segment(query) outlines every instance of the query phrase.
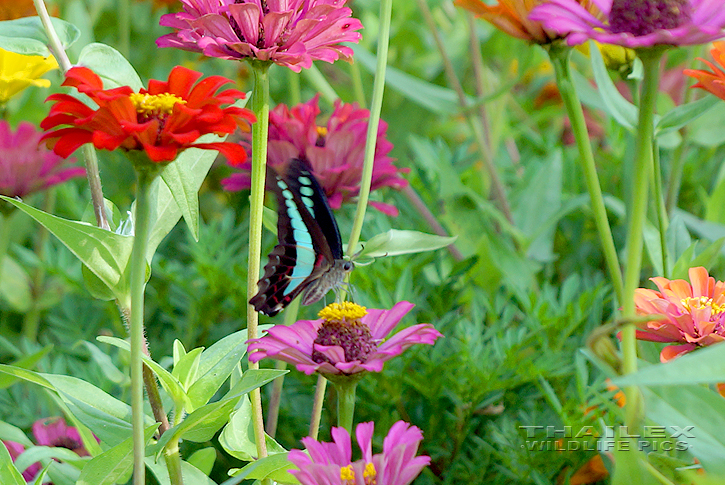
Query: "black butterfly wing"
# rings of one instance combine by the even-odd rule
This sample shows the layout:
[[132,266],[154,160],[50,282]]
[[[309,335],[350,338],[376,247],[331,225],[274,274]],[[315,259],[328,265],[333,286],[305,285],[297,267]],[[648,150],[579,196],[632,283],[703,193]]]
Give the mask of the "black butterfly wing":
[[268,185],[276,194],[278,205],[278,243],[270,254],[264,275],[259,282],[259,291],[250,301],[256,310],[268,315],[274,315],[285,307],[301,292],[331,268],[334,264],[334,260],[342,257],[342,243],[337,225],[324,193],[305,162],[293,158],[284,174],[275,174],[271,169],[268,173]]

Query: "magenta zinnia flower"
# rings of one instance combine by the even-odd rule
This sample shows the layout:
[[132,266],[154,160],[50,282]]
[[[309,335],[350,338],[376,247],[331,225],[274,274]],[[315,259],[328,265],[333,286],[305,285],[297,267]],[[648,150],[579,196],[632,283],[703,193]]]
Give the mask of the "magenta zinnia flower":
[[45,144],[39,144],[43,133],[37,129],[30,122],[21,122],[18,126],[17,131],[13,132],[8,122],[3,120],[0,123],[0,194],[10,197],[23,197],[34,192],[46,189],[75,177],[82,177],[86,171],[81,167],[69,167],[66,160],[46,148]]
[[638,325],[637,339],[659,342],[669,342],[675,344],[667,346],[661,351],[660,360],[664,362],[702,346],[708,346],[725,340],[725,283],[710,277],[704,267],[689,268],[690,283],[684,280],[670,280],[660,277],[650,278],[658,286],[659,292],[641,287],[635,291],[635,302],[638,315],[657,317]]
[[[63,417],[52,417],[38,420],[32,426],[32,432],[37,446],[58,447],[69,449],[74,452],[79,456],[90,456],[84,446],[77,428],[67,425]],[[25,446],[19,443],[11,441],[4,441],[13,461],[25,451]],[[24,479],[29,483],[33,480],[42,467],[41,463],[37,462],[30,465],[22,472]]]
[[[269,114],[268,165],[281,172],[292,158],[305,159],[313,169],[313,173],[324,189],[331,207],[336,210],[345,202],[349,201],[358,195],[362,173],[367,125],[370,114],[368,110],[359,108],[356,103],[349,104],[336,101],[334,110],[323,127],[316,123],[321,111],[318,104],[319,95],[309,101],[291,108],[280,104]],[[407,181],[398,175],[409,171],[393,166],[393,159],[387,156],[394,146],[386,138],[387,124],[381,120],[378,127],[371,191],[387,186],[399,189],[407,185]],[[245,190],[250,187],[251,163],[240,165],[241,171],[221,181],[227,191]],[[370,205],[389,215],[397,215],[397,209],[392,205],[371,201]]]
[[352,58],[353,50],[340,44],[346,42],[357,43],[361,37],[362,22],[351,17],[352,11],[344,6],[344,0],[297,0],[275,1],[247,0],[181,0],[185,11],[163,15],[159,25],[175,28],[175,32],[156,39],[158,47],[174,47],[224,59],[244,59],[274,62],[298,72],[303,68],[309,68],[314,60],[321,60],[332,63],[340,58]]
[[548,2],[535,8],[528,18],[542,22],[545,28],[550,29],[567,38],[567,44],[573,45],[582,43],[589,39],[593,39],[600,43],[620,45],[631,48],[650,47],[656,45],[686,45],[703,44],[725,36],[725,9],[721,0],[593,0],[609,21],[601,21],[587,11],[575,0],[549,0]]
[[309,437],[301,439],[310,454],[294,449],[289,452],[288,459],[300,469],[288,471],[303,485],[407,485],[413,481],[425,466],[430,464],[430,456],[415,456],[419,445],[423,438],[420,429],[398,420],[391,428],[383,443],[383,453],[372,455],[372,442],[374,423],[370,422],[358,424],[356,431],[357,442],[362,452],[362,458],[353,462],[352,455],[351,437],[343,427],[332,428],[333,443],[319,442]]
[[276,325],[267,331],[267,335],[249,341],[249,359],[252,363],[268,357],[295,365],[297,369],[309,375],[315,372],[331,375],[349,375],[367,371],[378,372],[382,370],[384,362],[398,355],[411,346],[418,343],[433,344],[441,335],[431,324],[419,324],[404,329],[387,340],[383,341],[404,316],[413,308],[414,304],[404,301],[397,303],[391,310],[367,309],[351,302],[333,303],[320,311],[318,320],[300,320],[290,326]]

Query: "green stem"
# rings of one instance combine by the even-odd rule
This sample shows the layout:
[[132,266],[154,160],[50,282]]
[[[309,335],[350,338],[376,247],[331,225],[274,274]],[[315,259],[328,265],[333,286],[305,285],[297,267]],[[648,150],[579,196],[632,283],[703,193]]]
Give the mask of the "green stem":
[[342,380],[335,380],[334,383],[337,394],[337,425],[346,429],[352,437],[353,418],[354,416],[356,389],[359,379],[351,378]]
[[350,74],[352,82],[354,99],[356,100],[361,108],[365,108],[367,104],[363,87],[362,75],[359,63],[353,61],[349,63],[350,69]]
[[[652,150],[654,113],[659,85],[659,61],[662,54],[662,49],[655,48],[651,49],[640,49],[638,53],[643,63],[644,72],[637,130],[633,177],[632,201],[628,208],[627,251],[624,279],[624,297],[622,303],[622,313],[624,320],[635,317],[634,293],[639,284],[643,249],[643,228],[646,215],[649,179],[653,168]],[[622,374],[634,373],[637,369],[637,352],[635,327],[631,323],[624,326],[621,335],[621,346],[623,357]],[[640,404],[639,391],[634,385],[626,389],[627,401],[625,422],[634,431],[639,421]]]
[[[40,301],[45,289],[45,270],[42,264],[33,271],[31,288],[32,298],[32,306],[23,319],[23,335],[30,341],[36,341],[42,312],[42,308]],[[34,250],[38,261],[45,261],[45,248],[49,235],[49,231],[42,225],[38,230],[34,244]],[[43,211],[47,213],[53,213],[56,199],[56,190],[50,189],[44,193]]]
[[128,59],[130,51],[130,28],[131,24],[130,19],[131,16],[130,9],[131,11],[130,0],[120,0],[118,6],[118,25],[119,47],[119,52]]
[[572,48],[552,45],[548,52],[555,71],[557,84],[567,111],[575,138],[590,199],[596,227],[612,283],[618,300],[620,304],[624,301],[624,294],[622,274],[605,206],[582,107],[577,95],[571,76],[569,61],[569,54]]
[[380,22],[378,39],[377,60],[370,111],[367,129],[363,168],[358,201],[348,245],[348,255],[352,256],[355,252],[361,233],[369,197],[374,165],[373,165],[377,139],[377,135],[384,91],[388,52],[392,7],[392,0],[381,0],[379,20]]
[[[281,397],[284,381],[284,374],[274,380],[272,392],[269,403],[266,425],[267,434],[274,438],[276,434],[279,414],[279,410],[281,402]],[[297,297],[287,307],[284,313],[284,326],[291,326],[296,320],[298,315],[301,298]],[[286,370],[288,363],[281,361],[276,361],[275,365],[275,369],[280,370]]]
[[175,438],[170,440],[164,448],[164,457],[168,472],[171,485],[183,485],[183,478],[181,466],[181,457],[179,451],[179,438]]
[[671,277],[668,265],[668,251],[666,239],[666,234],[669,223],[663,192],[663,185],[658,144],[654,140],[652,145],[653,155],[653,178],[652,182],[653,186],[653,196],[656,209],[662,260],[663,276],[667,277]]
[[[252,125],[252,162],[250,208],[249,251],[247,285],[247,300],[251,299],[258,291],[257,282],[260,270],[262,226],[262,215],[264,198],[266,174],[269,113],[269,63],[264,62],[251,62],[254,79],[254,85],[252,97],[252,109],[258,121]],[[254,434],[258,458],[267,456],[260,391],[258,388],[250,392]],[[247,305],[247,330],[249,339],[258,338],[258,314],[251,305]],[[259,369],[258,363],[249,362],[249,369]]]
[[301,95],[300,78],[300,74],[288,69],[287,72],[287,90],[289,98],[290,105],[294,106],[301,103]]
[[131,295],[130,340],[131,394],[134,472],[133,485],[145,485],[145,473],[144,456],[145,458],[143,375],[142,355],[144,346],[144,294],[146,279],[146,255],[150,230],[150,186],[159,170],[146,170],[139,165],[137,171],[138,178],[135,221],[135,232],[130,265],[130,289]]
[[[2,277],[3,273],[4,262],[10,245],[11,233],[12,235],[9,219],[9,213],[0,212],[0,278]],[[10,204],[4,201],[0,201],[0,204],[3,204],[3,208],[6,206],[10,206]]]
[[308,69],[303,69],[302,74],[307,80],[322,97],[324,99],[331,105],[339,98],[333,87],[331,86],[324,76],[314,64]]
[[313,408],[308,436],[313,439],[317,439],[319,433],[319,429],[326,390],[327,380],[322,375],[318,375],[315,393],[313,400]]
[[[91,144],[87,144],[82,147],[87,177],[91,194],[92,203],[98,227],[109,230],[110,228],[107,220],[97,157],[95,150]],[[61,69],[64,74],[72,67],[72,65],[54,28],[43,0],[33,0],[38,15],[42,23],[49,41],[49,48],[58,62]]]

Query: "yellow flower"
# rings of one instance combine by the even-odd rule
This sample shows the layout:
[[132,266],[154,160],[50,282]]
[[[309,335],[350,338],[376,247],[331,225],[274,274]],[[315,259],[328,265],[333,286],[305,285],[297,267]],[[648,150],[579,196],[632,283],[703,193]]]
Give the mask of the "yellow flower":
[[4,104],[12,97],[31,85],[42,87],[50,87],[50,80],[39,78],[48,71],[59,68],[57,62],[53,56],[48,57],[23,55],[0,49],[0,104]]
[[[625,73],[630,70],[636,57],[634,50],[623,46],[611,44],[603,44],[593,41],[598,48],[601,54],[605,64],[608,69],[622,73]],[[577,46],[576,48],[587,56],[589,55],[589,43],[585,43]]]

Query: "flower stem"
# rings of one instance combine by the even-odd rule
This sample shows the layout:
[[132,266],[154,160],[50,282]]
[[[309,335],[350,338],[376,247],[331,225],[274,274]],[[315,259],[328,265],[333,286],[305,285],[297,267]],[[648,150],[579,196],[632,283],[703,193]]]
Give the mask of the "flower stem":
[[124,57],[128,57],[130,50],[130,21],[131,11],[130,0],[120,0],[118,4],[118,23],[119,51]]
[[384,91],[386,70],[388,55],[389,38],[392,9],[392,0],[381,0],[379,19],[380,24],[378,39],[377,60],[370,111],[370,116],[368,122],[362,174],[358,201],[348,245],[348,255],[351,256],[355,253],[360,237],[367,207],[372,179],[378,128]]
[[[652,155],[654,110],[657,97],[659,81],[659,61],[663,51],[654,47],[653,49],[640,49],[638,53],[643,63],[644,70],[636,140],[632,197],[628,215],[627,242],[627,255],[624,278],[623,318],[627,319],[635,317],[634,292],[640,281],[643,246],[643,228],[646,215],[649,179],[653,168],[653,160]],[[621,335],[621,346],[623,357],[622,374],[634,373],[637,369],[637,352],[635,326],[630,323],[623,328]],[[640,402],[638,389],[633,386],[626,389],[627,401],[625,421],[631,430],[636,429],[638,420]]]
[[671,278],[668,261],[668,250],[666,240],[666,235],[669,223],[663,192],[663,184],[658,144],[654,140],[652,145],[653,155],[653,196],[656,209],[662,260],[663,276]]
[[[267,416],[266,426],[267,434],[271,437],[275,438],[278,421],[280,404],[281,404],[281,397],[284,381],[284,374],[274,379],[272,393],[270,398]],[[287,307],[284,313],[284,326],[290,326],[297,320],[301,298],[295,298]],[[287,363],[282,361],[276,361],[275,369],[284,371],[287,367]]]
[[337,380],[334,382],[337,395],[337,426],[345,428],[352,437],[353,420],[355,405],[356,390],[358,379],[351,379],[349,380]]
[[616,297],[621,305],[624,300],[624,288],[621,270],[604,202],[600,183],[597,172],[583,110],[571,77],[569,59],[570,47],[552,45],[548,52],[555,71],[557,85],[567,111],[575,138],[581,161],[589,194],[596,227]]
[[[91,194],[92,203],[98,227],[109,230],[110,228],[107,220],[97,157],[95,150],[91,144],[85,144],[82,148],[87,177]],[[72,67],[72,65],[54,28],[46,7],[43,0],[33,0],[38,15],[42,23],[49,41],[49,48],[58,62],[61,69],[64,74]]]
[[318,375],[315,393],[313,401],[313,407],[309,431],[308,435],[313,439],[317,439],[319,433],[319,429],[326,390],[327,380],[322,375]]
[[181,459],[179,451],[179,438],[174,438],[168,442],[164,448],[164,457],[168,471],[171,485],[183,485],[183,477],[181,467]]
[[360,68],[359,63],[354,62],[354,60],[349,63],[350,73],[351,79],[352,81],[354,98],[357,102],[361,108],[366,108],[366,100],[364,91],[363,86],[361,69]]
[[[2,278],[4,264],[10,244],[11,235],[12,233],[9,218],[10,213],[0,212],[0,278]],[[4,201],[0,201],[4,206],[9,206],[10,204]]]
[[133,443],[133,460],[134,466],[133,485],[145,485],[145,466],[144,462],[145,452],[143,396],[143,381],[142,354],[144,346],[144,332],[143,328],[144,310],[144,294],[146,279],[146,255],[150,230],[150,186],[158,172],[137,168],[137,174],[138,178],[135,221],[135,232],[130,265],[131,312],[130,319],[130,338],[131,396]]
[[[254,85],[252,97],[252,110],[258,120],[252,126],[252,159],[250,211],[249,247],[247,286],[247,300],[251,299],[258,291],[257,282],[260,270],[262,223],[262,214],[264,198],[266,174],[269,113],[269,63],[253,62],[252,67],[254,78]],[[258,388],[250,392],[254,434],[258,458],[267,456],[260,391]],[[258,338],[258,314],[251,305],[247,305],[247,330],[249,339]],[[258,363],[249,362],[249,369],[259,369]]]

